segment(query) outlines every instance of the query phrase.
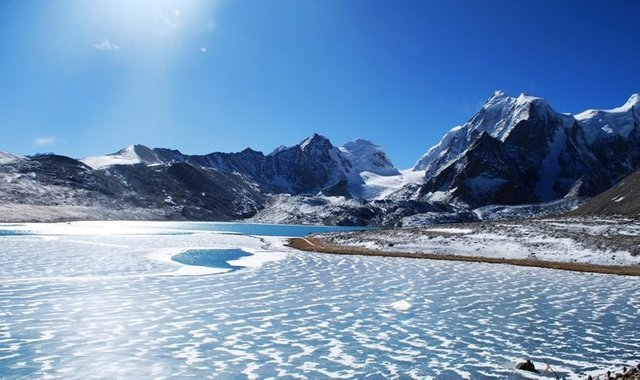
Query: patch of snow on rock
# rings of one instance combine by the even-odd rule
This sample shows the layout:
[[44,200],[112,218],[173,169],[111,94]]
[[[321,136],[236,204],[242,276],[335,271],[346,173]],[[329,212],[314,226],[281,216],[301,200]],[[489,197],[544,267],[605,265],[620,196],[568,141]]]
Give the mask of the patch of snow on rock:
[[18,160],[24,158],[10,153],[3,152],[0,152],[0,165],[5,164],[11,163]]
[[104,169],[116,165],[131,165],[141,163],[141,159],[135,151],[134,145],[130,145],[116,153],[110,155],[87,157],[80,160],[80,161],[96,170]]

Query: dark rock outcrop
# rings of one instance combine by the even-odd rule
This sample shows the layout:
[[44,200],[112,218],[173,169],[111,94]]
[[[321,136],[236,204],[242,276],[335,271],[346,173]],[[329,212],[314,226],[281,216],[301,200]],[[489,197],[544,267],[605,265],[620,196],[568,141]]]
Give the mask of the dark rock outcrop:
[[528,361],[521,362],[516,365],[516,369],[522,370],[530,372],[537,373],[540,371],[536,370],[535,366],[531,360],[526,360]]

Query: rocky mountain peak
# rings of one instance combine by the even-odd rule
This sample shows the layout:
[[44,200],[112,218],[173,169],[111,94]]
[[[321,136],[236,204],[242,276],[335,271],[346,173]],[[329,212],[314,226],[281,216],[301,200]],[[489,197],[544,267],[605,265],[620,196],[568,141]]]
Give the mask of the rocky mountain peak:
[[634,107],[639,105],[640,103],[640,93],[633,93],[624,105],[623,107],[628,108]]
[[[505,202],[513,204],[550,201],[567,195],[574,185],[581,181],[580,196],[591,196],[604,189],[635,169],[640,161],[640,125],[637,105],[640,101],[639,94],[632,95],[624,106],[607,110],[589,110],[575,116],[558,113],[543,99],[526,94],[514,98],[498,93],[491,97],[484,107],[466,123],[449,131],[440,142],[429,150],[415,166],[414,170],[425,170],[425,184],[421,190],[425,200],[432,200],[441,193],[449,194],[451,200],[456,199],[476,205]],[[506,191],[514,193],[506,197]]]
[[361,139],[357,139],[343,144],[339,149],[342,154],[351,162],[352,170],[357,174],[365,171],[383,176],[398,175],[399,171],[395,167],[384,151],[383,148],[367,140]]
[[311,149],[320,148],[329,149],[333,148],[333,146],[328,138],[324,136],[315,133],[309,137],[304,140],[299,144],[300,148],[304,151]]
[[414,167],[413,171],[420,171],[424,170],[427,177],[434,174],[452,160],[464,152],[483,132],[503,142],[521,121],[529,119],[532,112],[538,115],[543,115],[555,113],[542,98],[522,94],[516,98],[507,95],[501,91],[496,91],[488,100],[483,107],[464,124],[451,129],[438,144],[429,149],[418,161]]

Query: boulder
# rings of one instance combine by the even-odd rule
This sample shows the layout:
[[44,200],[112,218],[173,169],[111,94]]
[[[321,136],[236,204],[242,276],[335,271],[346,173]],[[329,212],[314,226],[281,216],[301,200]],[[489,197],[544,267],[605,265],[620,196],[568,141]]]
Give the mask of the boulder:
[[526,360],[528,361],[521,362],[516,365],[516,369],[532,372],[537,373],[540,371],[537,371],[532,361],[530,360]]

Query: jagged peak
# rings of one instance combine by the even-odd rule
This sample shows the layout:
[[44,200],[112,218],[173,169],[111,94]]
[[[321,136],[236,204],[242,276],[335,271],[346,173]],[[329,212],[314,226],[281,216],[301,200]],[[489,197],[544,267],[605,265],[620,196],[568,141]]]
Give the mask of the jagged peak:
[[114,153],[108,154],[113,156],[118,155],[126,155],[133,156],[138,154],[136,153],[142,150],[150,150],[149,148],[144,145],[138,144],[130,144]]
[[500,90],[496,90],[490,98],[487,101],[484,106],[485,109],[498,105],[514,105],[519,106],[529,104],[537,103],[541,103],[548,104],[544,98],[533,96],[529,94],[525,93],[520,93],[518,97],[514,97],[507,95],[504,91]]
[[304,151],[309,147],[320,145],[325,145],[332,148],[333,146],[328,138],[324,136],[317,133],[314,134],[306,138],[296,145],[291,146],[281,145],[274,149],[268,156],[273,156],[288,150],[293,149],[299,148]]
[[281,152],[282,152],[292,148],[290,147],[285,145],[281,145],[277,147],[272,151],[272,152],[267,155],[269,156],[273,156]]
[[485,103],[482,109],[486,109],[498,105],[502,104],[506,102],[510,102],[514,101],[514,98],[507,95],[504,91],[500,90],[496,90],[488,99]]
[[353,147],[363,147],[380,148],[380,146],[376,144],[369,140],[359,138],[355,139],[355,140],[347,142],[341,146],[346,148]]
[[135,144],[133,147],[133,151],[137,153],[139,155],[152,154],[152,149],[145,145],[139,144]]
[[547,103],[543,98],[529,95],[530,94],[522,93],[518,96],[516,103],[519,105],[525,104],[540,103]]
[[499,98],[503,98],[507,97],[506,93],[502,90],[497,90],[493,92],[493,94],[489,99]]
[[262,154],[262,152],[258,151],[255,150],[249,147],[248,147],[241,151],[241,153],[246,154]]
[[623,106],[623,107],[627,107],[630,108],[640,104],[640,93],[633,93],[627,101]]
[[313,135],[309,137],[302,141],[299,145],[302,150],[305,150],[307,147],[317,145],[327,145],[332,146],[330,140],[326,137],[317,133],[314,133]]
[[125,153],[130,152],[134,152],[136,147],[139,144],[130,144],[128,145],[114,153],[112,153],[112,155]]

